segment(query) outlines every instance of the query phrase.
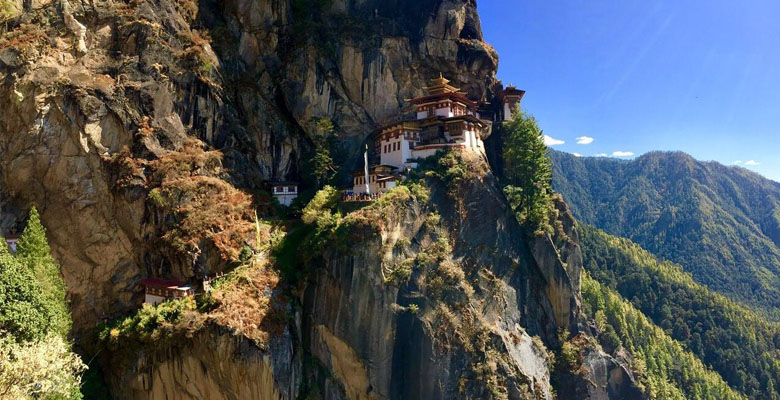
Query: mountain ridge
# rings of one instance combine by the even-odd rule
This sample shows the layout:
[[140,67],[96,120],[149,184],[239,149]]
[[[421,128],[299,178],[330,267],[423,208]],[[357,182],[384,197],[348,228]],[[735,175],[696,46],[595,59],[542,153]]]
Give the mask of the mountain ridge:
[[595,158],[579,158],[565,153],[553,151],[552,155],[554,166],[553,187],[566,198],[579,221],[596,226],[613,235],[630,238],[656,255],[683,265],[697,281],[746,304],[762,307],[766,313],[777,319],[780,293],[780,213],[780,185],[745,169],[728,167],[716,162],[701,162],[682,152],[652,152],[630,161]]

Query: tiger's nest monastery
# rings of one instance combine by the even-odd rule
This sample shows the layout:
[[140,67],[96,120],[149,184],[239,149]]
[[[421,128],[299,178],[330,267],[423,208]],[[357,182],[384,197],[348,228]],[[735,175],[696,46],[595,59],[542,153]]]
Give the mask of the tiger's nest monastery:
[[493,123],[510,119],[514,110],[518,109],[525,92],[512,86],[506,88],[498,94],[497,99],[501,102],[500,107],[490,107],[489,103],[469,99],[464,92],[453,86],[440,74],[438,78],[432,79],[430,86],[424,88],[425,96],[407,100],[414,108],[414,117],[406,119],[400,118],[395,122],[380,127],[372,136],[375,153],[379,155],[380,164],[353,171],[353,186],[351,195],[361,196],[380,194],[396,186],[404,171],[415,168],[418,160],[426,158],[444,150],[459,149],[485,154],[484,140],[491,132]]

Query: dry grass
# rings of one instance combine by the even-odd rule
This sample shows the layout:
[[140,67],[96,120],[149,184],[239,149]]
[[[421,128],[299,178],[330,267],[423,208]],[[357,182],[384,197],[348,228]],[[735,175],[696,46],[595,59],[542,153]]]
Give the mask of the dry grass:
[[[120,187],[140,182],[149,190],[148,203],[156,218],[162,242],[183,255],[199,255],[205,246],[213,245],[224,262],[236,262],[243,247],[253,248],[267,240],[267,230],[263,230],[258,238],[255,231],[255,210],[251,196],[235,187],[223,178],[222,152],[207,150],[202,142],[189,138],[179,151],[171,151],[155,160],[149,161],[133,157],[129,150],[125,149],[112,160],[119,174],[117,181]],[[146,136],[153,134],[153,130],[142,123],[137,135]]]
[[252,245],[254,210],[251,197],[221,179],[207,176],[193,176],[193,177],[168,180],[157,190],[163,201],[156,206],[174,217],[175,221],[161,238],[176,249],[183,252],[196,252],[206,238],[215,245],[224,261],[236,261],[241,248],[246,245]]
[[279,274],[266,262],[259,262],[254,266],[248,267],[235,272],[230,281],[213,292],[212,296],[220,305],[208,314],[208,318],[219,325],[228,327],[236,334],[249,338],[262,347],[267,342],[270,335],[281,333],[286,325],[284,310],[276,306],[274,292],[279,282]]
[[39,25],[33,24],[22,24],[17,28],[9,32],[6,32],[0,35],[0,51],[9,48],[17,48],[17,49],[29,47],[40,42],[46,37],[45,32],[41,29]]
[[196,17],[199,11],[198,2],[193,0],[176,0],[176,8],[179,13],[183,18],[189,22],[192,22]]
[[226,181],[218,177],[222,169],[222,153],[215,151],[206,151],[198,141],[190,140],[183,147],[181,151],[172,152],[150,163],[152,171],[152,183],[156,186],[155,205],[159,210],[174,217],[174,222],[161,238],[178,251],[190,253],[198,252],[205,239],[210,241],[218,250],[224,261],[236,261],[242,247],[253,244],[251,239],[254,228],[254,210],[251,196],[239,190]]

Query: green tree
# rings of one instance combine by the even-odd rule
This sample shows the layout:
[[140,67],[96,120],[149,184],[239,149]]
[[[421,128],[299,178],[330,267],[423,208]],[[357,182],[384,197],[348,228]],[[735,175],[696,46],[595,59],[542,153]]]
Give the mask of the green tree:
[[504,150],[503,155],[507,184],[504,190],[506,195],[516,214],[519,221],[534,230],[544,230],[552,206],[551,198],[552,190],[551,185],[552,167],[548,149],[544,142],[543,133],[536,122],[535,118],[526,113],[516,112],[512,119],[504,123]]
[[314,197],[304,209],[302,215],[302,221],[307,224],[315,225],[319,231],[324,231],[336,225],[340,217],[337,212],[335,215],[332,211],[335,207],[339,199],[340,195],[338,190],[331,186],[325,186],[322,190],[318,191]]
[[312,121],[312,140],[313,148],[311,156],[308,162],[309,171],[317,189],[321,188],[327,181],[328,179],[336,170],[331,153],[331,148],[335,134],[335,130],[331,121],[326,119],[319,119]]
[[31,271],[10,254],[6,247],[0,245],[0,311],[0,336],[13,339],[17,341],[27,341],[41,339],[49,330],[53,315],[47,304],[42,297],[42,289]]
[[45,228],[42,226],[37,208],[33,207],[30,212],[27,224],[19,240],[17,254],[18,260],[32,272],[42,289],[42,295],[41,299],[49,310],[51,315],[51,327],[56,334],[66,337],[71,328],[71,319],[66,304],[66,287],[61,275],[60,268],[52,256],[50,247],[47,240]]

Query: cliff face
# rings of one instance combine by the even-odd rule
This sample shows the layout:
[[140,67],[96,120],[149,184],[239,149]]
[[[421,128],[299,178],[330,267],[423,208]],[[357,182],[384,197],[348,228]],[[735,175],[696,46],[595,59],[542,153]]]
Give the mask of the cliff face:
[[493,85],[497,59],[491,48],[483,42],[473,1],[384,2],[374,1],[295,2],[291,1],[145,1],[123,2],[66,0],[33,2],[18,18],[9,22],[0,42],[0,106],[6,111],[0,123],[0,157],[5,231],[10,231],[31,204],[39,206],[56,255],[63,265],[77,333],[91,329],[102,318],[120,314],[136,307],[140,296],[135,282],[149,275],[166,274],[178,278],[191,278],[221,269],[208,259],[215,252],[202,242],[179,258],[160,251],[152,237],[164,235],[150,212],[147,197],[151,188],[145,164],[129,174],[117,173],[115,162],[126,148],[135,160],[150,161],[181,150],[187,138],[197,138],[222,152],[224,170],[216,177],[243,188],[256,188],[266,179],[300,179],[300,163],[310,145],[313,121],[324,118],[334,122],[341,144],[336,160],[343,164],[378,121],[398,113],[404,98],[420,94],[426,80],[441,71],[479,98]]
[[123,360],[119,357],[114,358],[122,368],[113,368],[107,371],[107,377],[111,386],[118,389],[114,394],[114,398],[129,399],[261,399],[276,400],[296,398],[301,382],[301,366],[292,347],[289,335],[274,338],[267,352],[259,350],[250,340],[232,336],[226,332],[212,329],[203,331],[180,344],[158,350],[138,352]]
[[[367,223],[349,225],[351,249],[326,252],[304,297],[308,342],[314,357],[334,373],[322,385],[342,387],[344,398],[357,399],[424,398],[428,399],[471,398],[553,399],[550,377],[551,357],[545,343],[556,344],[558,329],[576,330],[580,316],[577,278],[582,265],[578,246],[573,242],[566,268],[551,240],[539,240],[533,255],[484,160],[464,154],[469,177],[449,189],[435,179],[427,181],[434,186],[429,201],[409,200],[359,211],[347,218]],[[568,234],[575,235],[571,221],[567,221]]]

